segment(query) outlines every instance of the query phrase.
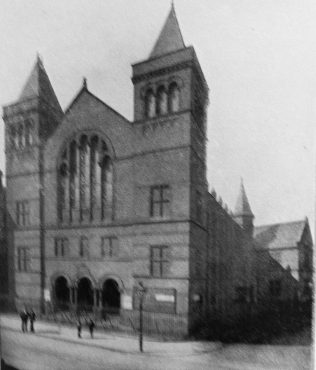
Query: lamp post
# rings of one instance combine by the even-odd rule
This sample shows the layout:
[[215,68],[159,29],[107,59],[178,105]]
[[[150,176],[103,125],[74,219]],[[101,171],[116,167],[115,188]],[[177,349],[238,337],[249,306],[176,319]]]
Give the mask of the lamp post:
[[147,290],[144,286],[142,282],[139,282],[139,287],[138,291],[139,295],[139,336],[139,344],[140,352],[143,352],[143,301]]

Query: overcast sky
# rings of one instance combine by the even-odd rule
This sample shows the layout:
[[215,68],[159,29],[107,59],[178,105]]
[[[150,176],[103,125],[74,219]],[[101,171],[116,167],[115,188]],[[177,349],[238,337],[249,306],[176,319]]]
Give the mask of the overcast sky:
[[[242,176],[257,225],[299,219],[307,216],[314,223],[314,150],[316,115],[316,8],[314,0],[175,0],[175,7],[185,43],[194,46],[210,89],[210,104],[208,110],[208,181],[230,208],[234,208]],[[62,107],[66,107],[80,88],[83,76],[87,77],[89,90],[129,119],[133,120],[133,89],[131,81],[131,64],[147,58],[170,9],[170,1],[128,0],[0,0],[0,102],[2,106],[16,100],[34,63],[37,51],[41,54],[45,67]],[[0,122],[0,168],[4,168],[3,126]]]

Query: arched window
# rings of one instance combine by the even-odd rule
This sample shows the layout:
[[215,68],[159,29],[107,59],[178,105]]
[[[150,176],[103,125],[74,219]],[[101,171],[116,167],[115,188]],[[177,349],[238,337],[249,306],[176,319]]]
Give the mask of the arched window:
[[61,222],[88,222],[112,219],[113,166],[111,158],[105,141],[95,134],[89,135],[83,134],[77,139],[70,142],[66,147],[62,153],[58,170],[58,176],[59,196],[58,201],[59,213]]
[[157,94],[157,115],[162,115],[167,114],[168,110],[168,96],[164,86],[160,86],[158,89]]
[[19,146],[18,135],[17,131],[15,127],[12,127],[11,132],[11,137],[10,135],[11,142],[11,146],[16,149]]
[[79,253],[80,257],[89,257],[89,241],[87,237],[83,236],[80,239]]
[[107,205],[112,203],[112,165],[111,160],[109,156],[105,155],[102,162],[101,169],[101,191],[102,195],[101,202],[102,206],[101,211],[101,218],[103,219],[108,218],[111,216],[106,212],[111,210],[110,209]]
[[155,97],[154,93],[152,89],[148,89],[145,96],[145,114],[147,118],[151,118],[155,116],[156,112],[156,104]]
[[25,145],[25,144],[24,127],[22,123],[20,123],[18,127],[18,144],[19,148],[23,148]]
[[28,119],[25,123],[25,145],[28,146],[32,145],[33,141],[32,132],[32,126],[30,121]]
[[179,111],[180,105],[180,91],[176,82],[172,82],[169,87],[169,112],[175,112]]

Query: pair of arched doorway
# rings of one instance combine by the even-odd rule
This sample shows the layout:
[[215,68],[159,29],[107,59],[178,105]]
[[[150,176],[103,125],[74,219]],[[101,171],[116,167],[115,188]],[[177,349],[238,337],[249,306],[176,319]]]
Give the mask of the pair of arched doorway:
[[55,281],[54,292],[56,304],[61,308],[65,309],[71,305],[75,306],[79,309],[83,309],[87,310],[95,308],[104,309],[102,310],[114,313],[118,313],[120,308],[120,292],[118,284],[114,279],[109,279],[105,280],[102,286],[102,289],[95,289],[90,279],[86,277],[79,279],[76,287],[70,287],[67,280],[64,276],[59,276]]

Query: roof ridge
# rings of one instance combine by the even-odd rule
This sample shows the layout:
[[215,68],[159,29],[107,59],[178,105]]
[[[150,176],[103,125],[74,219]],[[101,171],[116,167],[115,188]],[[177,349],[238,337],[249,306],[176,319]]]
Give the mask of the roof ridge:
[[255,226],[255,228],[264,227],[280,225],[290,224],[297,223],[305,223],[306,221],[306,219],[298,219],[300,220],[296,220],[287,222],[286,221],[274,223],[268,224],[266,224]]

